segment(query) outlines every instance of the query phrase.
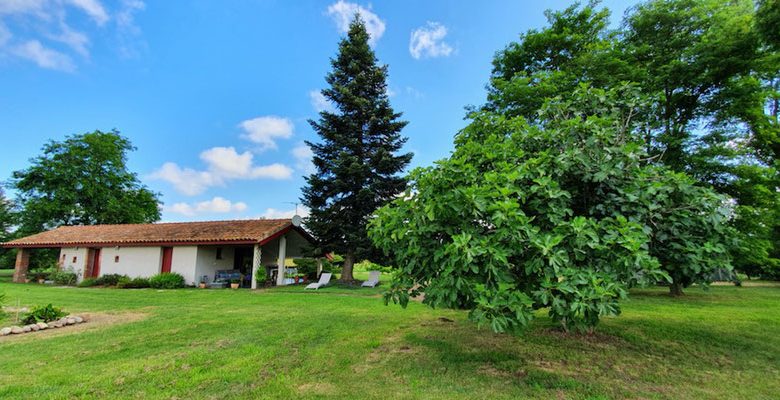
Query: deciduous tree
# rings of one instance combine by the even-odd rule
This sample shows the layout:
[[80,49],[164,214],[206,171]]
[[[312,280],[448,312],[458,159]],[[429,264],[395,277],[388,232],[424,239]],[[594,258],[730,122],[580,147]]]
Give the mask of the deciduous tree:
[[[627,288],[678,275],[695,275],[681,268],[694,268],[697,276],[712,272],[713,266],[729,267],[722,236],[701,236],[725,229],[723,216],[713,214],[721,198],[707,188],[695,186],[691,179],[642,162],[647,155],[631,120],[642,103],[635,89],[629,86],[607,91],[581,86],[565,99],[558,97],[547,100],[534,124],[521,117],[513,117],[486,111],[474,114],[472,123],[457,136],[453,155],[432,167],[413,170],[405,196],[380,209],[368,230],[375,244],[394,257],[399,271],[385,300],[406,304],[410,297],[424,293],[424,302],[435,307],[465,307],[471,309],[471,318],[499,332],[526,327],[536,309],[549,307],[549,313],[565,330],[592,331],[601,317],[620,314],[618,301],[626,296]],[[677,257],[664,272],[658,254],[672,251],[679,253],[665,257]],[[707,256],[719,255],[718,260],[707,260]]]
[[141,184],[136,174],[128,171],[126,164],[128,152],[134,150],[131,142],[117,131],[103,132],[99,131],[69,136],[63,141],[51,141],[43,146],[42,154],[30,160],[31,164],[28,168],[13,173],[12,184],[18,192],[17,202],[22,211],[20,215],[20,233],[31,234],[62,225],[81,225],[139,223],[159,221],[160,213],[157,195]]

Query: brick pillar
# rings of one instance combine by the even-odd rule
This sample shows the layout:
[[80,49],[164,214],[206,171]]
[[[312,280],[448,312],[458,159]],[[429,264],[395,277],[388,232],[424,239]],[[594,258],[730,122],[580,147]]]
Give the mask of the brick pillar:
[[24,248],[18,248],[13,278],[13,282],[22,283],[26,282],[29,263],[29,259],[30,251]]

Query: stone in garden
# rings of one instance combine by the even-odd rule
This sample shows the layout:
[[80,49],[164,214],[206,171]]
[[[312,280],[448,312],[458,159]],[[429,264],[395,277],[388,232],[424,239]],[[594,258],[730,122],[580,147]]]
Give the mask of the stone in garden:
[[15,334],[19,334],[24,332],[22,328],[18,326],[15,326],[11,327],[11,333]]
[[40,322],[38,324],[37,322],[37,326],[40,328],[38,329],[47,329],[48,327],[48,325],[44,322]]
[[84,319],[83,318],[79,316],[74,316],[76,317],[72,317],[75,319],[76,323],[80,323],[84,322]]
[[69,318],[68,317],[67,322],[69,325],[76,324],[77,322],[75,318]]
[[27,326],[33,331],[36,331],[40,330],[40,327],[36,324],[31,324]]
[[11,328],[9,327],[4,328],[0,329],[0,336],[5,336],[11,334]]
[[26,326],[22,327],[23,332],[30,332],[32,330],[29,326]]

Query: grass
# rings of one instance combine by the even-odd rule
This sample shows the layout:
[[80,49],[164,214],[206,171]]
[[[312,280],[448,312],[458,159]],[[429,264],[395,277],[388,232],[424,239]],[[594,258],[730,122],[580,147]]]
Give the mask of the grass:
[[14,270],[12,269],[0,269],[0,282],[11,282],[12,280]]
[[406,309],[381,304],[380,289],[356,289],[334,286],[310,293],[298,287],[253,291],[183,289],[174,291],[61,288],[0,282],[0,292],[7,293],[7,303],[29,305],[52,303],[74,313],[92,313],[94,320],[80,326],[0,339],[0,398],[292,398],[494,399],[539,398],[605,399],[610,398],[775,398],[780,389],[780,287],[771,284],[759,287],[713,287],[709,292],[691,288],[683,299],[669,298],[664,289],[633,291],[620,317],[606,319],[593,337],[582,337],[560,334],[542,312],[531,330],[520,336],[496,335],[467,321],[465,311],[433,310],[415,302]]

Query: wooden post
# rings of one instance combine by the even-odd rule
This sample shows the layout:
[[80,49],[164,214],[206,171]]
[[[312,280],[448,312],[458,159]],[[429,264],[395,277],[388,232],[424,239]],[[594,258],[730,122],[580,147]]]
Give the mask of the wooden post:
[[279,247],[277,265],[278,265],[277,282],[277,286],[281,286],[285,285],[285,275],[286,269],[285,265],[286,253],[286,235],[282,235],[279,239]]
[[30,254],[28,249],[22,248],[18,248],[17,253],[15,266],[15,270],[13,276],[13,282],[20,283],[25,283],[27,278],[27,274],[29,265],[29,258]]
[[[255,244],[254,247],[252,268],[251,289],[257,289],[257,276],[261,262],[261,258],[262,254],[261,246],[259,244]],[[263,269],[262,273],[264,274],[267,272]]]

